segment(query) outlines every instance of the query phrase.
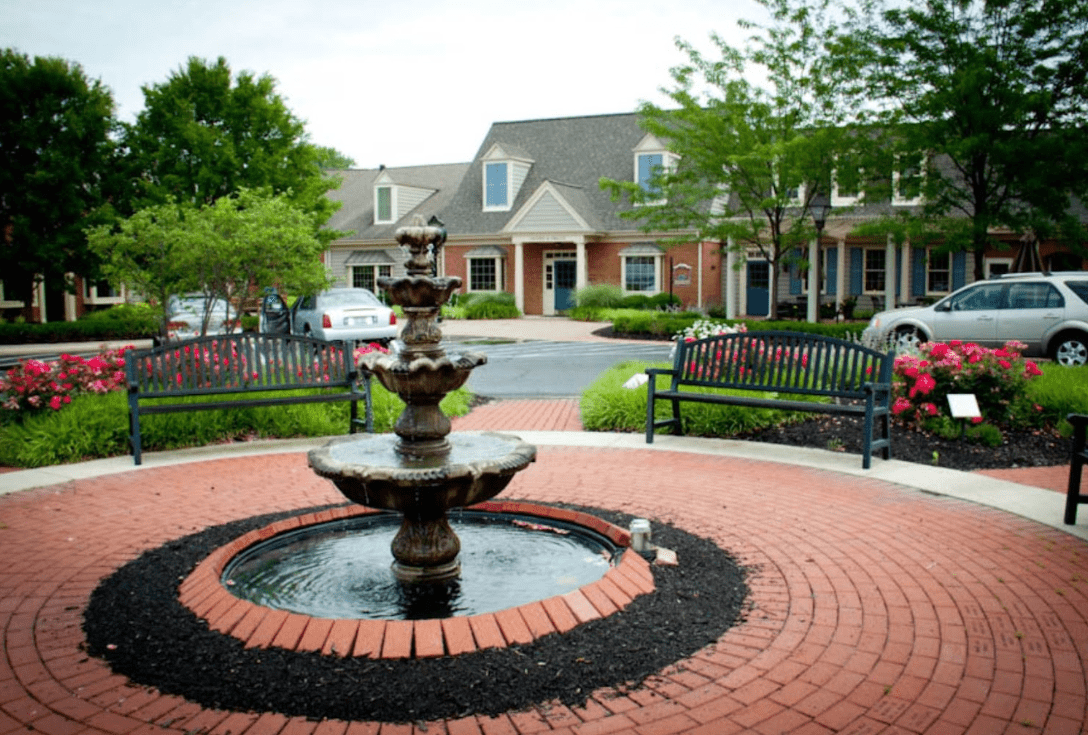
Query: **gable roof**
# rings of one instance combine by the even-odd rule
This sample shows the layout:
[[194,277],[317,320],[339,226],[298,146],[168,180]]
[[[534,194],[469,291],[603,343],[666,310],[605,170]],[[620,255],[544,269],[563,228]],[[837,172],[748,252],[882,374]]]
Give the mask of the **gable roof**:
[[[494,123],[441,218],[452,236],[495,234],[521,228],[509,226],[516,220],[525,219],[524,205],[538,194],[545,182],[551,183],[550,193],[558,195],[577,212],[577,218],[596,231],[636,229],[630,223],[617,217],[618,213],[630,205],[612,202],[608,193],[600,189],[598,182],[601,177],[631,181],[633,176],[634,149],[647,134],[639,127],[637,112],[609,115]],[[497,146],[508,154],[534,161],[509,211],[485,212],[482,206],[483,160]]]
[[[433,215],[441,216],[470,164],[466,163],[444,164],[393,168],[336,170],[328,173],[341,179],[341,187],[326,194],[331,200],[343,202],[342,206],[329,220],[325,227],[350,233],[343,239],[358,240],[375,240],[393,242],[393,234],[411,215],[420,214],[427,220]],[[393,223],[374,225],[374,211],[375,205],[374,187],[381,177],[381,183],[433,191],[419,204]]]

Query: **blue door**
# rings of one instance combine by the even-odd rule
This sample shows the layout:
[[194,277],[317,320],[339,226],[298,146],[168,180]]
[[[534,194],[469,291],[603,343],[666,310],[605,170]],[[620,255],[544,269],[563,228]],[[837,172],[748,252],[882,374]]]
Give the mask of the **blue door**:
[[554,286],[555,310],[559,312],[569,310],[575,307],[574,296],[577,279],[577,262],[573,260],[555,260],[554,265]]
[[746,296],[747,304],[746,315],[751,316],[769,316],[770,282],[770,276],[769,265],[767,261],[748,260],[747,265],[747,273]]

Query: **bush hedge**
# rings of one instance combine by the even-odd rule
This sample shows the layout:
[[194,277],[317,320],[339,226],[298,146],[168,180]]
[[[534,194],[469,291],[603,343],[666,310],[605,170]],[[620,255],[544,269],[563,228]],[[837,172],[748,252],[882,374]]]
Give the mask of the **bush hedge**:
[[0,344],[27,344],[131,340],[152,338],[159,333],[160,313],[148,305],[134,305],[122,304],[103,310],[90,312],[74,322],[26,323],[22,322],[0,323]]
[[[21,467],[38,467],[129,454],[127,397],[123,391],[78,395],[60,411],[46,410],[24,414],[19,420],[0,426],[0,464]],[[337,402],[200,411],[149,415],[140,419],[143,451],[159,451],[258,438],[319,437],[346,434],[350,405],[346,402]],[[404,405],[400,399],[376,382],[371,386],[375,433],[390,432]],[[441,406],[448,415],[459,416],[468,413],[471,394],[462,388],[446,396]],[[284,395],[299,395],[302,391],[293,391]],[[208,399],[192,398],[193,403]]]

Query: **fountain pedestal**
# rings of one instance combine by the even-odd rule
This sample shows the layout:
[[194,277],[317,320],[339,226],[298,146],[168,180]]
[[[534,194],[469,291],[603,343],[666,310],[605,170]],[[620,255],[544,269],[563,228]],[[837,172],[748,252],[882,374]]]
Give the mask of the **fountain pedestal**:
[[310,465],[318,474],[331,480],[349,500],[371,507],[400,512],[404,519],[392,545],[394,574],[403,581],[444,580],[458,576],[460,542],[447,521],[447,510],[486,501],[501,492],[513,477],[535,459],[536,448],[515,437],[500,434],[450,435],[452,425],[439,406],[445,396],[465,383],[473,369],[487,362],[482,353],[447,355],[441,345],[442,334],[437,322],[441,307],[462,282],[458,277],[429,277],[433,261],[446,238],[445,230],[424,225],[421,221],[397,230],[395,237],[412,255],[405,264],[408,276],[378,279],[378,284],[404,312],[407,321],[400,338],[405,347],[395,354],[371,353],[363,356],[360,365],[374,374],[384,386],[404,400],[405,408],[394,426],[394,436],[351,435],[309,452]]

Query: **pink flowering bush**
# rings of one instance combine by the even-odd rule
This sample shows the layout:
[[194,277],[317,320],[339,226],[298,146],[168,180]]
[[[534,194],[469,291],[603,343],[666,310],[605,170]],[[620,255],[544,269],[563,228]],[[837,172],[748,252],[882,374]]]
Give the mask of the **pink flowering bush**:
[[88,358],[64,354],[58,360],[47,362],[33,359],[22,361],[19,366],[8,371],[0,380],[0,408],[10,415],[20,416],[25,412],[33,412],[46,409],[57,411],[71,403],[73,396],[86,393],[102,394],[122,389],[125,383],[124,373],[125,352],[132,347],[126,347],[107,351],[100,355]]
[[895,358],[892,413],[899,420],[909,425],[928,427],[947,422],[951,417],[947,399],[948,394],[975,394],[981,414],[973,423],[987,423],[998,427],[1019,428],[1039,425],[1044,419],[1042,410],[1027,397],[1027,384],[1042,372],[1035,363],[1022,357],[1022,351],[1027,345],[1011,341],[1001,348],[991,349],[955,340],[947,343],[923,343],[916,354],[902,354]]

